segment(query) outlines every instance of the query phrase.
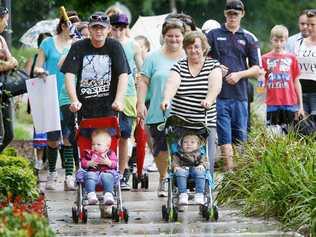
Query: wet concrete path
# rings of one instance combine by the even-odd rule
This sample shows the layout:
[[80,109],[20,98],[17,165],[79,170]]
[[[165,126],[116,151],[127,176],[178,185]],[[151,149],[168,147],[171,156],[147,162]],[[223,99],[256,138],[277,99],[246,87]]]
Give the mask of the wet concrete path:
[[293,236],[301,236],[292,232],[282,232],[280,224],[272,220],[266,220],[258,218],[249,218],[242,215],[239,210],[226,207],[219,207],[219,220],[216,222],[207,222],[199,215],[197,206],[191,206],[184,209],[184,213],[180,211],[178,221],[174,223],[167,223],[162,220],[161,213],[161,205],[166,203],[167,198],[157,198],[156,190],[158,183],[158,173],[150,173],[149,180],[149,191],[135,191],[123,192],[123,205],[128,208],[129,214],[129,220],[128,224],[122,223],[115,223],[110,219],[101,219],[98,206],[88,206],[88,224],[73,224],[71,214],[71,210],[76,196],[76,192],[63,192],[63,169],[58,170],[59,177],[58,190],[47,192],[47,200],[49,223],[58,236],[87,236],[85,237],[105,236],[186,236],[243,237],[274,237],[281,236],[286,237]]

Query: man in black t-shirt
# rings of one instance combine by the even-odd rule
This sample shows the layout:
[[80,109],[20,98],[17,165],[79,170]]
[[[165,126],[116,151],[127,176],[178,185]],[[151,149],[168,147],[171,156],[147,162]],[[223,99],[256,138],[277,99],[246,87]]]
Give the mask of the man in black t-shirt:
[[[110,30],[110,22],[108,17],[102,12],[97,12],[90,16],[88,26],[91,38],[78,41],[73,44],[61,68],[61,72],[65,73],[65,85],[71,101],[70,110],[74,112],[80,111],[80,115],[84,118],[89,118],[116,115],[115,111],[122,111],[124,106],[124,100],[125,92],[127,88],[129,68],[123,48],[119,42],[107,37]],[[77,81],[75,82],[76,77]]]

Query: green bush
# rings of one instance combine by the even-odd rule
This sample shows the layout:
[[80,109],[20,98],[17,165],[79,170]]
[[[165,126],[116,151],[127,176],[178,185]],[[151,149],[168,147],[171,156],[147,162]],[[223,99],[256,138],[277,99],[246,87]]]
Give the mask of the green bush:
[[[13,156],[6,155],[2,154],[0,154],[0,167],[7,166],[14,166],[19,167],[24,169],[28,169],[32,170],[32,168],[31,164],[29,160],[23,157]],[[8,152],[9,154],[9,149]],[[14,149],[13,151],[15,151]]]
[[6,166],[0,167],[0,200],[6,198],[10,194],[14,197],[12,198],[19,197],[25,201],[29,201],[34,200],[37,196],[38,198],[37,181],[35,174],[34,176],[33,170],[26,168],[15,166]]
[[7,207],[0,210],[0,236],[11,237],[53,237],[56,235],[49,226],[47,219],[40,216],[36,214],[30,214],[26,212],[22,212],[19,210],[14,210],[10,207]]
[[227,203],[234,203],[242,206],[245,214],[263,216],[267,217],[272,216],[276,217],[288,227],[298,229],[306,225],[311,233],[316,211],[316,147],[315,138],[299,139],[292,134],[286,136],[276,137],[268,136],[265,130],[258,131],[257,129],[251,136],[250,140],[245,146],[244,154],[240,157],[235,157],[237,168],[235,173],[225,175],[220,187],[217,199],[220,204]]
[[12,156],[17,156],[17,152],[15,148],[12,147],[8,147],[3,150],[5,151],[2,151],[1,155]]

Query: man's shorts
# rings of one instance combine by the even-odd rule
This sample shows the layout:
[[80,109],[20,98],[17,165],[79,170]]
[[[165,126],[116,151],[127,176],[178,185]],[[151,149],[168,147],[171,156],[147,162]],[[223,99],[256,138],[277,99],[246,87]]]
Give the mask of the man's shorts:
[[216,103],[217,115],[217,125],[218,141],[219,145],[230,144],[247,141],[247,129],[248,113],[247,100],[243,101],[231,99],[217,99]]
[[159,131],[157,128],[157,127],[160,123],[156,124],[150,124],[149,127],[150,134],[152,138],[153,142],[153,156],[156,158],[161,151],[166,151],[168,150],[166,140],[166,136],[164,130],[163,131]]
[[275,111],[271,112],[267,112],[267,116],[266,121],[267,119],[267,125],[280,125],[287,124],[289,125],[293,123],[295,118],[295,112],[287,110],[283,110],[282,109]]
[[121,137],[126,139],[131,137],[131,136],[133,132],[134,123],[136,119],[133,117],[126,116],[125,114],[121,112],[119,115],[119,124],[121,132]]

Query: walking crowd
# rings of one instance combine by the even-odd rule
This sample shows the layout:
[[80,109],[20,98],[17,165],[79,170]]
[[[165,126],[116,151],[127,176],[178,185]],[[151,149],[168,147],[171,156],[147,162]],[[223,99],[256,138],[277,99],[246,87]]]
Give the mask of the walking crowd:
[[[113,193],[114,179],[118,174],[122,190],[129,190],[129,144],[133,141],[135,126],[145,130],[148,136],[148,144],[159,173],[158,197],[167,197],[168,149],[165,132],[159,128],[169,115],[177,115],[191,122],[198,123],[206,123],[209,133],[207,139],[208,156],[194,163],[196,157],[201,155],[195,152],[200,143],[199,137],[192,134],[184,136],[181,143],[183,154],[176,157],[174,169],[179,187],[180,197],[179,203],[186,204],[188,199],[183,178],[188,176],[187,166],[194,166],[192,170],[194,177],[203,177],[205,170],[210,170],[213,175],[218,145],[224,162],[224,170],[230,172],[234,170],[234,151],[243,153],[243,143],[247,142],[250,120],[250,104],[253,87],[249,79],[254,78],[258,79],[258,85],[266,91],[266,126],[293,126],[294,122],[309,115],[315,120],[316,116],[316,76],[315,72],[316,54],[316,9],[305,10],[300,14],[298,22],[300,33],[290,37],[287,28],[282,25],[276,25],[271,30],[271,51],[261,57],[259,41],[254,34],[241,27],[241,22],[245,14],[245,7],[241,0],[227,1],[224,11],[225,22],[221,25],[214,21],[207,21],[200,31],[191,16],[184,14],[169,14],[162,25],[161,38],[161,47],[152,50],[146,36],[130,37],[130,18],[114,6],[105,12],[95,12],[89,18],[88,22],[83,22],[75,11],[67,11],[68,20],[61,16],[54,36],[44,33],[39,36],[37,55],[28,62],[26,69],[31,77],[41,77],[44,81],[47,75],[56,75],[58,96],[61,116],[61,131],[51,131],[46,134],[34,133],[34,147],[38,149],[36,165],[37,169],[42,169],[42,160],[46,155],[48,162],[48,174],[46,190],[56,190],[56,163],[59,151],[65,170],[64,191],[76,190],[74,168],[78,169],[80,165],[84,170],[83,175],[89,203],[96,203],[95,186],[100,181],[104,187],[104,204],[114,204]],[[121,135],[119,140],[117,157],[110,149],[111,137],[107,132],[96,130],[92,133],[92,147],[79,162],[74,128],[76,112],[80,120],[99,117],[118,116]],[[16,60],[12,57],[3,38],[0,36],[0,71],[5,72],[17,66]],[[0,32],[5,28],[8,15],[7,9],[0,7]],[[203,203],[203,195],[204,185],[197,179],[196,199],[197,203]],[[8,117],[9,99],[2,99],[2,116]],[[10,136],[9,126],[4,121],[4,137],[0,137],[2,145],[6,144],[6,136]],[[191,159],[190,165],[181,159]],[[74,34],[73,26],[78,34]]]

